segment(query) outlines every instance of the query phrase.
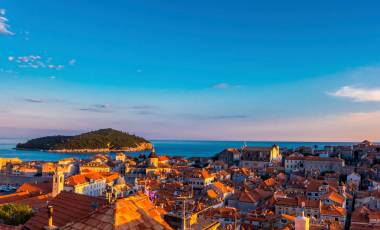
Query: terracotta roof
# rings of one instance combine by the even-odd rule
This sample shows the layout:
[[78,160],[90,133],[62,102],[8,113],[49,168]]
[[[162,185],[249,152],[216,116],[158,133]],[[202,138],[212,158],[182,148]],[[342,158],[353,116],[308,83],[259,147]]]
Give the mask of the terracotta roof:
[[294,216],[289,215],[285,214],[281,214],[281,217],[293,222],[294,222],[296,217]]
[[100,175],[105,178],[107,183],[114,181],[119,178],[120,174],[116,172],[101,172]]
[[212,199],[214,199],[218,197],[217,193],[212,189],[208,189],[207,192],[208,197]]
[[333,205],[326,205],[328,206],[323,205],[321,208],[321,215],[326,215],[339,216],[343,217],[346,216],[346,210],[344,208]]
[[48,195],[42,195],[30,197],[20,200],[14,202],[17,203],[21,203],[27,205],[33,209],[33,210],[37,210],[40,208],[44,207],[48,201],[49,202],[52,198],[50,194]]
[[339,162],[343,162],[343,160],[339,158],[331,157],[325,157],[309,156],[303,156],[305,157],[297,156],[290,156],[285,159],[287,160],[296,160],[313,161],[330,161]]
[[251,147],[247,146],[248,147],[244,147],[243,150],[246,151],[271,151],[273,148],[273,146],[269,147],[253,147],[255,146]]
[[34,183],[36,184],[26,183],[22,184],[16,191],[17,192],[28,192],[34,194],[46,194],[51,192],[52,190],[52,182],[50,181],[51,182]]
[[81,167],[89,167],[104,168],[109,168],[109,166],[103,163],[95,161],[90,161],[92,162],[85,163],[80,166]]
[[[53,224],[59,227],[64,226],[69,223],[80,219],[87,216],[94,211],[96,207],[102,207],[106,203],[105,199],[73,193],[63,191],[54,198],[48,203],[53,206]],[[47,207],[43,207],[29,220],[25,224],[25,229],[36,230],[40,230],[47,225],[48,220],[47,211]]]
[[272,178],[270,178],[266,180],[265,179],[264,184],[269,187],[270,187],[275,185],[276,183],[276,181]]
[[158,159],[160,161],[167,161],[171,159],[167,156],[159,156]]
[[155,229],[159,230],[168,229],[172,229],[163,219],[161,215],[167,213],[160,209],[156,208],[145,194],[140,194],[117,200],[114,204],[100,209],[88,216],[76,222],[65,227],[64,229],[80,230],[85,229],[103,230],[120,229],[124,230]]
[[365,230],[380,229],[380,224],[370,224],[370,218],[374,215],[380,215],[380,211],[374,209],[370,209],[364,206],[359,207],[355,209],[355,210],[352,214],[351,221],[351,225],[350,229],[353,230]]
[[233,188],[229,187],[230,186],[225,185],[222,183],[218,181],[214,182],[213,184],[218,190],[224,194],[225,193],[227,193],[233,191]]
[[0,204],[3,204],[15,202],[21,200],[28,198],[32,196],[29,192],[16,192],[18,193],[7,194],[9,195],[4,195],[0,196]]
[[330,192],[326,197],[327,199],[331,200],[336,203],[340,203],[338,204],[343,205],[345,201],[345,198],[341,195],[333,191],[334,192]]
[[276,200],[276,205],[290,206],[297,207],[302,207],[302,203],[306,204],[305,205],[305,207],[318,208],[319,208],[320,202],[319,200],[312,200],[304,198],[299,197],[295,198],[291,198],[289,197],[287,198],[278,198],[277,202]]
[[87,183],[91,181],[92,180],[98,180],[103,179],[103,175],[97,172],[91,172],[89,173],[83,174],[79,174],[71,176],[68,178],[66,180],[65,184],[71,186],[75,186],[75,185]]
[[255,203],[261,200],[263,200],[268,199],[271,195],[272,197],[273,193],[259,189],[255,189],[251,191],[246,191],[246,190],[240,193],[239,200],[241,202],[251,203]]
[[211,178],[211,176],[208,172],[207,170],[202,170],[201,173],[202,178],[205,179]]
[[3,224],[0,223],[0,230],[20,230],[22,229],[22,225],[16,226],[7,225]]

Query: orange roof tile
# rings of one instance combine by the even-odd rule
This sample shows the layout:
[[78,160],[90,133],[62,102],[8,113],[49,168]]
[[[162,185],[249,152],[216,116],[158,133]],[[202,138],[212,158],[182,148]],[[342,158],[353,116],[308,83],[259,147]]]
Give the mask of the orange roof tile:
[[345,201],[345,198],[341,195],[333,191],[329,193],[326,198],[329,198],[327,199],[334,201],[332,202],[340,203],[338,204],[343,205]]
[[17,192],[15,193],[9,194],[0,196],[0,204],[12,203],[14,202],[28,198],[32,196],[29,192]]
[[214,199],[216,199],[218,196],[216,192],[212,189],[208,189],[210,190],[207,190],[207,194],[209,198]]
[[281,214],[281,217],[293,222],[294,222],[296,217],[294,216],[289,215],[285,214]]
[[[53,224],[58,227],[64,226],[69,223],[78,220],[87,216],[94,211],[96,207],[102,207],[106,203],[105,199],[73,193],[63,191],[50,201],[49,204],[53,206]],[[25,224],[26,229],[33,230],[41,230],[48,222],[47,207],[43,207],[29,220]]]
[[276,183],[276,181],[272,178],[270,178],[266,180],[265,179],[264,184],[269,187],[270,187],[275,185]]
[[328,206],[323,205],[321,208],[321,215],[327,215],[338,216],[342,216],[342,217],[346,215],[346,210],[344,208],[333,205],[326,205]]
[[35,183],[36,184],[26,183],[22,184],[16,191],[17,192],[28,192],[34,194],[46,194],[51,192],[52,190],[52,183],[50,180],[49,182]]
[[158,159],[160,161],[166,161],[170,160],[170,158],[166,156],[159,156]]
[[156,208],[145,194],[138,194],[130,197],[117,200],[115,203],[102,208],[80,220],[73,223],[63,228],[66,230],[80,230],[84,229],[105,230],[121,229],[125,230],[154,229],[160,230],[173,229],[163,220],[162,215],[167,213],[162,209]]
[[73,186],[80,184],[83,184],[91,181],[92,180],[98,180],[103,179],[103,175],[97,172],[90,172],[92,173],[80,174],[74,175],[69,177],[66,181],[66,185]]

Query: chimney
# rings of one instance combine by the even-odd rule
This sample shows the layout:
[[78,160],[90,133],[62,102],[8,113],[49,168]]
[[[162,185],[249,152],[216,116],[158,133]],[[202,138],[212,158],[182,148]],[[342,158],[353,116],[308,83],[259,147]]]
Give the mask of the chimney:
[[43,228],[46,230],[56,230],[59,228],[53,225],[53,207],[52,205],[48,205],[47,207],[48,221],[48,225]]
[[113,190],[111,186],[107,185],[106,190],[106,197],[108,204],[109,204],[113,203],[114,199],[114,195]]

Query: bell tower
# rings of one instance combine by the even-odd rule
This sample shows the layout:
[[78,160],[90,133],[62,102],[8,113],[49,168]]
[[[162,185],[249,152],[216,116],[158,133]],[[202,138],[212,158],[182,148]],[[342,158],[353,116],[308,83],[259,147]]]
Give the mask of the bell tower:
[[152,150],[149,156],[148,157],[148,166],[151,167],[158,167],[158,157],[156,153],[154,148],[152,148]]
[[63,190],[64,186],[64,175],[60,167],[58,165],[55,170],[55,172],[53,176],[53,184],[52,193],[52,197],[55,197]]

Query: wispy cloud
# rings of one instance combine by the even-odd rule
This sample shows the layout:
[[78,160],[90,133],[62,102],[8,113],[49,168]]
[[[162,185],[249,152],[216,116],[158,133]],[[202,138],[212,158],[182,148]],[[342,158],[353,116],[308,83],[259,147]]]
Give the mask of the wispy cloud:
[[105,109],[110,107],[110,105],[106,104],[94,104],[93,107],[101,109]]
[[9,25],[7,24],[8,20],[5,16],[6,11],[4,10],[6,9],[0,9],[0,34],[10,35],[14,35],[13,34],[9,29]]
[[65,66],[61,64],[56,64],[52,63],[52,58],[50,57],[45,58],[39,55],[30,55],[26,56],[17,56],[19,57],[13,56],[9,56],[7,61],[17,63],[18,67],[21,68],[44,69],[51,69],[60,70],[64,69]]
[[147,109],[154,109],[157,107],[150,105],[134,105],[136,106],[131,106],[128,108],[136,110]]
[[111,113],[112,111],[110,109],[111,106],[107,104],[96,104],[92,105],[89,105],[91,106],[79,108],[80,111],[94,112],[99,113]]
[[44,103],[47,102],[41,99],[29,98],[25,98],[24,101],[30,103]]
[[47,103],[67,103],[67,101],[61,99],[49,98],[38,98],[28,97],[26,98],[20,98],[20,100],[21,100],[28,103],[36,103],[40,104]]
[[225,82],[221,82],[221,83],[214,84],[212,87],[216,89],[222,89],[237,88],[241,86],[239,85],[233,85]]
[[380,102],[380,88],[361,88],[349,86],[343,86],[334,92],[328,93],[329,95],[337,97],[341,97],[348,98],[354,101],[359,102]]
[[68,64],[71,65],[71,66],[76,64],[76,59],[72,59],[68,61]]
[[128,108],[134,111],[134,113],[135,113],[139,115],[152,115],[157,114],[157,110],[156,112],[157,107],[152,105],[134,105],[136,106],[131,106]]

